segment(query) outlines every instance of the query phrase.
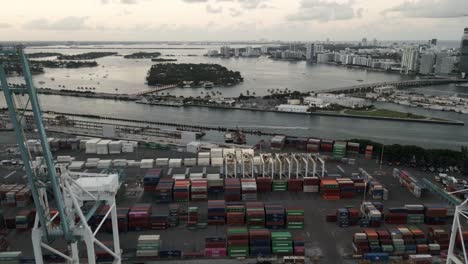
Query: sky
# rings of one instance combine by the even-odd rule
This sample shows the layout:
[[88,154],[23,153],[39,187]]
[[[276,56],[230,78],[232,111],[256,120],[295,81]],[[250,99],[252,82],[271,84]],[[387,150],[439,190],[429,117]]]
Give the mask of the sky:
[[12,1],[0,0],[8,3],[1,6],[8,9],[0,17],[0,41],[61,41],[65,40],[80,41],[238,41],[251,40],[322,41],[328,38],[333,41],[360,40],[364,37],[381,40],[424,40],[434,38],[446,40],[460,40],[464,27],[468,27],[468,0],[18,0]]

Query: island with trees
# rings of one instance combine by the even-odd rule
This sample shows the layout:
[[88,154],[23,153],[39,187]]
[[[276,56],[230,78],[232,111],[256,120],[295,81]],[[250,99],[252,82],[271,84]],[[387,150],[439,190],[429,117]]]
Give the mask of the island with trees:
[[90,52],[86,53],[71,55],[61,55],[57,57],[57,59],[62,60],[88,60],[100,58],[104,57],[109,56],[117,55],[119,53],[115,52]]
[[170,63],[154,64],[148,72],[146,79],[149,85],[162,85],[175,84],[181,87],[186,82],[192,82],[196,86],[200,85],[205,82],[210,82],[216,85],[220,85],[229,86],[237,84],[243,81],[243,78],[239,72],[230,70],[218,64],[200,64],[184,63],[180,64]]
[[125,55],[124,58],[129,59],[151,59],[156,58],[162,55],[161,54],[160,52],[135,52],[137,53],[128,54],[130,55]]
[[173,59],[157,58],[152,58],[154,59],[150,59],[154,62],[172,62],[177,61],[177,59]]
[[49,68],[74,68],[93,67],[97,67],[98,63],[95,61],[66,61],[46,60],[40,60],[36,61],[32,60],[33,61],[30,61],[32,65],[40,67]]
[[27,54],[28,58],[39,58],[54,57],[61,56],[64,54],[53,52],[39,52],[37,53],[33,53]]

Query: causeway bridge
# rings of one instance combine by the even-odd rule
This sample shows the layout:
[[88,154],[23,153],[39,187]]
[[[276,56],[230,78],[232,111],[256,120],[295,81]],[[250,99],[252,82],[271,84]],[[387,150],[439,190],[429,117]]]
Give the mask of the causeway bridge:
[[392,86],[398,89],[427,86],[447,84],[454,83],[468,83],[468,79],[419,79],[417,80],[398,81],[390,82],[385,82],[365,84],[357,85],[353,86],[333,88],[327,89],[321,89],[313,92],[318,93],[352,93],[371,92],[375,88],[388,86]]
[[141,96],[149,94],[155,93],[166,90],[171,89],[177,87],[177,85],[175,84],[170,84],[172,85],[168,85],[152,88],[136,93],[132,94],[135,96]]

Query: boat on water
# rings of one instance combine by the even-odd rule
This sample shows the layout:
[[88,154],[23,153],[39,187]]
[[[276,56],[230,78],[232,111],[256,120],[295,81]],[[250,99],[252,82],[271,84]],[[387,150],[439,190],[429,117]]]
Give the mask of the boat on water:
[[231,143],[241,145],[246,144],[246,135],[239,130],[235,130],[237,131],[226,132],[224,136],[225,138],[225,143]]
[[365,80],[360,79],[356,80],[359,82],[363,82]]
[[457,84],[454,86],[459,87],[463,87],[468,88],[468,84],[464,83],[466,84]]
[[207,88],[207,89],[215,87],[213,86],[215,85],[211,82],[206,82],[203,84],[203,88]]

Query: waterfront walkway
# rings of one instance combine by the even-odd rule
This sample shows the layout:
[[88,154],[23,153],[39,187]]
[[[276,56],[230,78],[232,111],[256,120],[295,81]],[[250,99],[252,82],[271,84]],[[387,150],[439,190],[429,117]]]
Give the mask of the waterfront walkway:
[[358,85],[351,86],[326,89],[321,89],[313,92],[320,93],[349,93],[370,92],[375,88],[388,86],[392,86],[399,89],[405,88],[426,86],[446,84],[455,83],[464,83],[468,82],[468,79],[421,79],[417,80],[400,81],[390,82],[386,82],[374,83]]

